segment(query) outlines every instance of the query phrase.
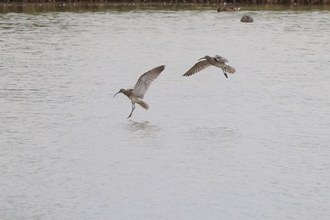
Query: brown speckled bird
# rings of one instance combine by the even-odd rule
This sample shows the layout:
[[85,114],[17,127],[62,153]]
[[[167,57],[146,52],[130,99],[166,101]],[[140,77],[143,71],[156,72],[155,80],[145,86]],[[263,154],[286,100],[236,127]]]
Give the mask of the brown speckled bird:
[[194,74],[212,65],[222,69],[224,74],[227,79],[228,77],[227,73],[231,73],[231,74],[235,73],[236,69],[224,63],[228,62],[229,61],[225,58],[218,55],[215,55],[215,57],[211,57],[207,55],[206,56],[198,60],[205,59],[203,60],[198,62],[186,72],[183,76],[189,76]]
[[130,115],[127,117],[129,118],[131,117],[133,112],[135,108],[135,103],[139,104],[139,105],[145,109],[148,109],[149,107],[147,103],[143,101],[142,100],[150,85],[159,75],[165,68],[164,64],[161,66],[157,67],[141,75],[136,84],[132,89],[121,89],[113,96],[115,97],[118,93],[122,93],[128,97],[131,100],[132,104],[132,109]]

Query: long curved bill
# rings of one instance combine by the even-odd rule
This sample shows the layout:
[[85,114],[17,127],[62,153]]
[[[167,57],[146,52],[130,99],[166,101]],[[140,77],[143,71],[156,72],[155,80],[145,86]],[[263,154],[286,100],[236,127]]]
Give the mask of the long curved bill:
[[120,94],[120,91],[116,93],[113,97],[115,97],[119,92]]

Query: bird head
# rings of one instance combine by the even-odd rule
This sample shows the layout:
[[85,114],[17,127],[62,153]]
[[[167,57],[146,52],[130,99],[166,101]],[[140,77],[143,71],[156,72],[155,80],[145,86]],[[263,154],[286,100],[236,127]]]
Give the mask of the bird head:
[[113,97],[115,97],[118,93],[122,93],[126,90],[124,89],[120,89],[119,92],[116,93]]
[[209,59],[211,57],[207,55],[203,57],[198,60],[198,61],[202,59]]

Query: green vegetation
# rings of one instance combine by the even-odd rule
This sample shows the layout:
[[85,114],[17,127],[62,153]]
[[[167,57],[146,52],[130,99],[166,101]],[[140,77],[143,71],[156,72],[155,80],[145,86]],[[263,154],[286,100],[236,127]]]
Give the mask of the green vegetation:
[[[71,11],[75,12],[84,11],[101,11],[112,10],[121,11],[144,10],[215,10],[223,5],[223,0],[211,0],[207,2],[202,0],[173,0],[160,2],[155,0],[148,1],[128,0],[126,1],[122,0],[110,0],[106,1],[98,0],[81,1],[69,0],[25,0],[21,1],[13,0],[0,0],[0,13],[7,13],[11,12],[20,13],[50,12],[57,11]],[[238,7],[243,7],[243,10],[309,10],[314,9],[325,10],[329,10],[329,4],[330,0],[238,0],[227,4],[234,5]]]

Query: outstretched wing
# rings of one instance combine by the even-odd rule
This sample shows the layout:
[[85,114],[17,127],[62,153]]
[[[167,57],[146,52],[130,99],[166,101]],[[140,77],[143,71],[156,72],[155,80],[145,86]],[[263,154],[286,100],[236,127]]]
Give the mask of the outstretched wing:
[[215,55],[215,60],[221,63],[224,63],[229,61],[225,58],[218,55]]
[[165,68],[165,66],[163,65],[158,67],[157,67],[141,75],[133,89],[133,93],[138,97],[142,99],[143,99],[144,95],[147,91],[150,85],[159,75]]
[[204,60],[201,61],[197,62],[194,66],[189,69],[183,76],[189,76],[194,74],[212,65],[208,62],[210,61]]

